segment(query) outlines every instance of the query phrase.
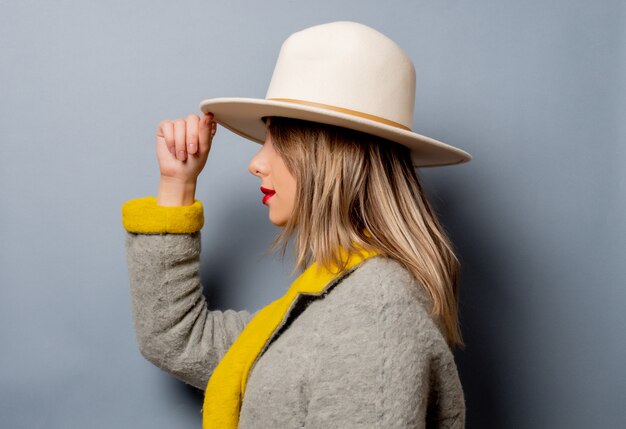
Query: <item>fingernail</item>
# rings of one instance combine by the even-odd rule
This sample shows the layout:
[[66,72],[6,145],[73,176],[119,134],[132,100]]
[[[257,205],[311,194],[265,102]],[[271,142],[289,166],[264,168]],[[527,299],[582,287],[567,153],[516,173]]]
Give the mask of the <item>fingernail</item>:
[[189,146],[189,150],[192,151],[194,150],[196,145],[194,143],[190,143]]
[[178,153],[178,158],[182,160],[183,158],[184,160],[185,155],[185,151],[181,150]]

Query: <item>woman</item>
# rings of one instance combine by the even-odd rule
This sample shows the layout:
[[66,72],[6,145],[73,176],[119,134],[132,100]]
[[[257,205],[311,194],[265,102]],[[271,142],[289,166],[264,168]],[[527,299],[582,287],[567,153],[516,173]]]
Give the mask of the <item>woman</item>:
[[[468,153],[411,131],[416,77],[412,62],[395,42],[375,30],[358,23],[342,21],[312,27],[291,35],[282,46],[266,99],[222,98],[205,100],[200,104],[205,116],[160,122],[157,134],[157,152],[162,176],[158,196],[127,201],[123,210],[135,326],[141,352],[150,362],[204,391],[203,428],[240,428],[465,427],[464,397],[451,349],[463,344],[458,322],[458,261],[421,188],[415,167],[453,164],[469,161]],[[295,236],[295,270],[303,270],[282,297],[252,315],[246,310],[208,311],[200,282],[200,230],[203,224],[203,206],[195,197],[195,181],[205,164],[218,124],[263,145],[248,166],[260,180],[271,223],[282,227],[271,248],[285,250],[289,238]]]

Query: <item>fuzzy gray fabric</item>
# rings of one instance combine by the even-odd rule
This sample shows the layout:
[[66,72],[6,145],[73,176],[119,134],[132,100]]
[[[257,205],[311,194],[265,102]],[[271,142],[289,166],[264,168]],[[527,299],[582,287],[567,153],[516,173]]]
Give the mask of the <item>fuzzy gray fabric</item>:
[[[465,401],[454,358],[444,338],[442,326],[435,323],[427,311],[429,300],[426,293],[406,269],[392,259],[377,256],[366,260],[332,284],[319,296],[301,295],[251,369],[240,413],[239,428],[465,428]],[[200,234],[138,234],[127,232],[126,247],[136,336],[141,354],[155,365],[187,383],[204,390],[212,372],[231,345],[254,315],[245,310],[209,311],[200,285]]]

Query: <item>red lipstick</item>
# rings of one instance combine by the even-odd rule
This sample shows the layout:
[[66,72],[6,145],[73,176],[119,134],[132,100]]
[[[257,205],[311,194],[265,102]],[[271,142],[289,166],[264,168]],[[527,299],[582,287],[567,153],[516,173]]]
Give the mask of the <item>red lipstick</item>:
[[275,193],[275,191],[271,189],[265,188],[261,186],[260,188],[261,192],[262,192],[265,194],[262,200],[262,204],[266,204],[270,197],[271,198]]

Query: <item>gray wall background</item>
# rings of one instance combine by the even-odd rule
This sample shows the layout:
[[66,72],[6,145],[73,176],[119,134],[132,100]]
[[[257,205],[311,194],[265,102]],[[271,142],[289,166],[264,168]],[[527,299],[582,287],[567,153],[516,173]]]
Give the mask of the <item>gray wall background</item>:
[[[120,207],[128,199],[157,193],[158,174],[153,135],[159,120],[194,114],[201,99],[220,96],[264,97],[282,40],[293,32],[315,24],[345,19],[366,23],[395,39],[415,61],[418,83],[414,130],[468,150],[475,158],[469,164],[422,170],[426,187],[459,252],[463,265],[461,317],[467,348],[455,353],[466,395],[469,428],[614,428],[626,426],[626,275],[624,271],[626,248],[626,83],[625,2],[617,1],[486,0],[297,2],[121,1],[3,1],[0,19],[0,391],[0,427],[4,428],[200,428],[202,395],[154,367],[140,356],[134,338]],[[211,308],[259,309],[282,294],[290,283],[291,261],[261,254],[277,231],[260,201],[258,182],[245,167],[259,147],[220,127],[196,194],[205,204],[202,274]]]

